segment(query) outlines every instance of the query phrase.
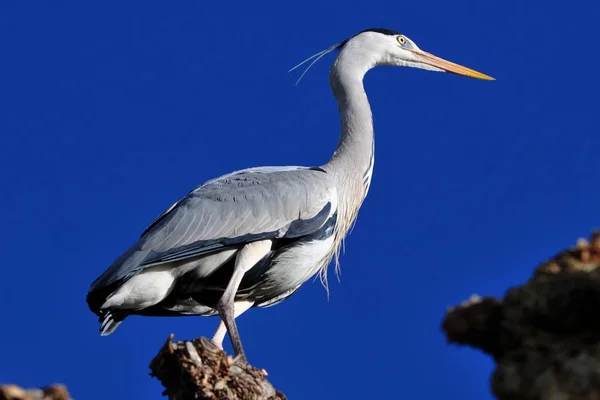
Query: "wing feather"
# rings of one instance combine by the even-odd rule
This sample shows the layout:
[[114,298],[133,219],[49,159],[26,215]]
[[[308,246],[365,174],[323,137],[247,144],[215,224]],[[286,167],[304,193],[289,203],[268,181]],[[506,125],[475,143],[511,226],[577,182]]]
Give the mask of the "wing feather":
[[190,192],[159,216],[144,232],[137,242],[112,264],[103,275],[94,282],[90,290],[112,284],[145,268],[192,259],[257,240],[302,236],[318,230],[337,209],[335,187],[329,175],[324,171],[316,168],[294,167],[263,167],[238,171],[207,182]]

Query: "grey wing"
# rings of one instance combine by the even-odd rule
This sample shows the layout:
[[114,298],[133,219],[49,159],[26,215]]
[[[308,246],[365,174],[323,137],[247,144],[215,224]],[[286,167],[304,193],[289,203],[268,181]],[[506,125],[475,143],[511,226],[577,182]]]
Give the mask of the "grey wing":
[[194,190],[180,200],[153,222],[134,245],[111,265],[107,271],[92,284],[90,291],[111,284],[149,267],[193,259],[222,250],[229,247],[264,239],[289,238],[306,235],[319,229],[335,212],[337,205],[335,188],[328,174],[320,168],[292,167],[262,167],[238,171],[207,182]]

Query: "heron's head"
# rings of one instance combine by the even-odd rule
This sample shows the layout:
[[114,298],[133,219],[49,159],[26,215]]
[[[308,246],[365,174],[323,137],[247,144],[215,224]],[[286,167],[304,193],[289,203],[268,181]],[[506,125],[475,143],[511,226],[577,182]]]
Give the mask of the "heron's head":
[[476,71],[443,59],[422,50],[409,38],[405,35],[393,30],[376,28],[363,31],[342,43],[340,48],[342,51],[347,50],[355,50],[362,54],[370,56],[374,65],[404,66],[442,72],[447,72],[474,78],[488,80],[493,80],[494,78]]
[[325,55],[335,50],[340,50],[340,54],[333,67],[344,68],[364,73],[369,69],[378,65],[413,67],[432,71],[445,72],[485,80],[495,80],[492,77],[433,55],[420,49],[412,40],[405,35],[393,30],[377,28],[371,28],[363,31],[342,42],[336,44],[312,56],[295,67],[292,70],[309,61],[314,60],[304,72],[305,74],[316,61]]

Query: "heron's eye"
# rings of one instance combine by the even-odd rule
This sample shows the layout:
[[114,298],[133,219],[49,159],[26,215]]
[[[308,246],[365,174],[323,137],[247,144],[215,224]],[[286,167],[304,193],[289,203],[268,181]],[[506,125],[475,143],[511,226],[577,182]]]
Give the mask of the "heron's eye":
[[402,36],[398,36],[397,39],[398,43],[403,46],[406,45],[407,42],[406,38]]

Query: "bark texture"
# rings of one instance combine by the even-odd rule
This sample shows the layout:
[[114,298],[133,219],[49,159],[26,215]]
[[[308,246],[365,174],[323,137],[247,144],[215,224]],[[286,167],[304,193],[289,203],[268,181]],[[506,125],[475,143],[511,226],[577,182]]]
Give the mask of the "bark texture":
[[9,385],[0,385],[0,400],[72,400],[65,386],[61,385],[53,385],[40,389],[24,389],[15,385]]
[[503,299],[473,297],[462,304],[449,310],[442,325],[449,342],[475,347],[492,356],[497,363],[491,379],[491,390],[498,399],[525,399],[556,400],[600,399],[600,232],[595,232],[588,240],[580,239],[576,246],[561,252],[538,266],[529,280],[522,285],[508,290]]
[[172,343],[173,335],[171,335],[150,365],[151,375],[159,379],[165,388],[163,395],[168,396],[170,400],[204,399],[209,400],[225,399],[230,400],[286,400],[285,396],[274,388],[266,378],[266,371],[239,362],[226,354],[209,340],[203,337],[189,341]]

